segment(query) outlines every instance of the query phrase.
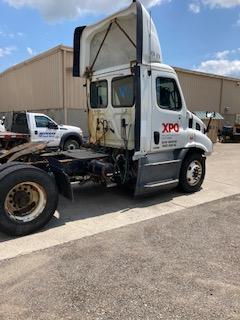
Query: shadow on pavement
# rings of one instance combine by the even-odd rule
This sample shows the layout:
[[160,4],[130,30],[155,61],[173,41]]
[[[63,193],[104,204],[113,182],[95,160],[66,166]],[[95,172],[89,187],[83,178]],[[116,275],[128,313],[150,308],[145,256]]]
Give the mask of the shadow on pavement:
[[[159,193],[144,197],[138,198],[134,198],[130,192],[117,188],[108,189],[98,185],[89,184],[82,186],[74,186],[74,201],[72,202],[60,196],[57,212],[57,218],[56,216],[41,230],[38,232],[43,232],[49,229],[58,227],[64,225],[69,222],[86,219],[120,211],[124,213],[135,208],[145,208],[162,203],[166,203],[179,196],[184,195],[177,190],[173,190]],[[13,238],[0,233],[0,243],[7,241]]]
[[74,189],[74,196],[75,200],[72,202],[62,197],[60,199],[58,210],[60,216],[60,220],[55,218],[48,224],[48,228],[58,227],[60,225],[77,220],[90,218],[116,212],[122,211],[123,213],[135,208],[145,208],[162,203],[166,203],[183,194],[177,190],[174,190],[163,192],[149,196],[139,198],[135,198],[130,192],[118,188],[108,189],[98,185],[93,185],[89,184],[84,186],[76,186]]

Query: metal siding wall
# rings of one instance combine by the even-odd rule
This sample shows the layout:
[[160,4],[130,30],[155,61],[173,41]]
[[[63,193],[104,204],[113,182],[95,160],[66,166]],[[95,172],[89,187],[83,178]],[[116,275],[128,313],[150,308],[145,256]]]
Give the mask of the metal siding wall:
[[[64,121],[64,114],[63,110],[65,101],[65,113],[67,116],[69,124],[79,124],[86,130],[85,122],[87,114],[84,110],[86,110],[86,93],[83,79],[72,77],[73,53],[72,48],[58,47],[54,51],[40,57],[31,61],[16,67],[0,75],[0,112],[29,109],[29,111],[46,110],[54,110],[54,113]],[[181,84],[188,108],[192,111],[198,111],[202,110],[217,111],[221,113],[229,123],[234,123],[236,114],[240,114],[240,86],[238,86],[238,80],[215,78],[210,75],[200,75],[176,69]],[[222,104],[221,101],[221,88],[223,80],[223,85]],[[225,113],[225,107],[230,107],[229,111]]]
[[220,110],[221,81],[221,79],[213,78],[205,76],[198,75],[177,71],[178,76],[180,81],[185,98],[187,106],[191,111],[204,111],[206,110],[211,111],[215,111],[219,112]]
[[22,65],[5,73],[0,76],[0,111],[16,111],[26,109],[30,110],[63,108],[62,79],[61,51],[52,54]]
[[66,104],[67,108],[72,109],[85,109],[87,108],[86,101],[86,88],[82,86],[84,85],[84,80],[80,78],[75,78],[72,76],[73,60],[73,52],[69,51],[66,51],[66,64],[65,68],[66,84]]
[[240,114],[240,85],[239,87],[240,82],[234,81],[230,81],[224,80],[223,85],[223,95],[222,102],[221,111],[224,115],[225,111],[225,107],[229,107],[229,109],[228,113],[231,114]]
[[83,130],[84,137],[88,135],[88,119],[87,121],[88,113],[83,109],[68,109],[67,111],[68,124],[71,125],[79,127]]

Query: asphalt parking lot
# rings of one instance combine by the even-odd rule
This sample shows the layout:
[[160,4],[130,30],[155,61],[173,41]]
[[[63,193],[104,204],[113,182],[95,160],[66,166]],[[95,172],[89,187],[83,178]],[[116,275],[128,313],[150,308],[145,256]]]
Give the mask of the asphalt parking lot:
[[240,319],[240,274],[239,270],[240,260],[239,248],[240,244],[240,220],[239,213],[240,195],[238,195],[162,216],[79,240],[74,241],[30,254],[3,261],[0,265],[1,274],[0,281],[0,319],[9,320],[45,320],[52,319],[61,320],[65,319],[82,320],[127,320],[186,319],[203,320]]
[[129,195],[117,189],[105,189],[101,187],[89,185],[82,187],[76,187],[75,192],[75,200],[73,203],[61,197],[59,206],[54,218],[45,229],[35,234],[26,237],[14,239],[0,233],[0,260],[14,257],[82,238],[87,237],[106,231],[136,223],[181,210],[185,208],[190,208],[205,203],[240,193],[240,185],[239,181],[240,171],[239,163],[240,155],[240,144],[216,144],[213,155],[207,159],[207,175],[202,190],[195,194],[189,195],[185,195],[176,191],[164,193],[143,199],[134,199]]
[[75,191],[76,202],[70,203],[62,198],[54,219],[45,229],[33,235],[15,239],[0,235],[0,319],[8,320],[53,319],[96,320],[124,319],[129,320],[142,319],[146,320],[165,319],[225,319],[240,319],[240,274],[239,270],[240,222],[239,211],[240,197],[239,174],[240,144],[216,145],[214,155],[208,159],[206,180],[201,191],[192,195],[184,195],[175,191],[137,200],[117,189],[107,190],[94,186],[77,187]]

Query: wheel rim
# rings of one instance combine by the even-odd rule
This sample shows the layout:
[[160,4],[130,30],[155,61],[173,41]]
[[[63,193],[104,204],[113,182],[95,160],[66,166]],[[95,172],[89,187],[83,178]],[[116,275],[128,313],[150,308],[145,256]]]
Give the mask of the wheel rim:
[[70,144],[67,149],[70,150],[75,150],[76,148],[75,144]]
[[24,182],[17,185],[11,189],[8,193],[4,203],[5,211],[9,216],[12,220],[25,223],[32,221],[38,217],[43,211],[46,206],[47,198],[45,190],[38,184],[33,182]]
[[202,165],[198,160],[194,160],[196,161],[191,162],[188,167],[187,174],[187,181],[190,186],[196,186],[200,181],[202,177],[203,170]]
[[67,150],[74,150],[78,148],[77,144],[73,142],[69,143],[67,146]]

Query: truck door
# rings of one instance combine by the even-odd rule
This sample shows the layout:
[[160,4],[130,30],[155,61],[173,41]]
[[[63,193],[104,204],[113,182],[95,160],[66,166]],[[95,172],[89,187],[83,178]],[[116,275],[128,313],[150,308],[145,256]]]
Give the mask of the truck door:
[[177,78],[172,74],[156,71],[152,71],[152,127],[151,150],[152,153],[182,148],[184,144],[183,133],[185,121],[185,116],[184,115],[186,112],[184,104],[184,100],[180,91]]
[[180,88],[177,77],[174,73],[161,71],[153,70],[152,75],[151,91],[151,139],[150,152],[139,160],[139,164],[138,176],[135,191],[135,195],[141,195],[150,192],[169,188],[173,188],[177,186],[179,182],[179,176],[181,165],[181,150],[185,144],[185,136],[187,124],[186,119],[186,105],[182,94]]
[[30,122],[32,123],[31,128],[31,140],[34,142],[42,141],[45,142],[49,142],[49,146],[51,147],[58,146],[60,142],[60,137],[58,125],[45,115],[32,115],[33,118],[32,118]]

